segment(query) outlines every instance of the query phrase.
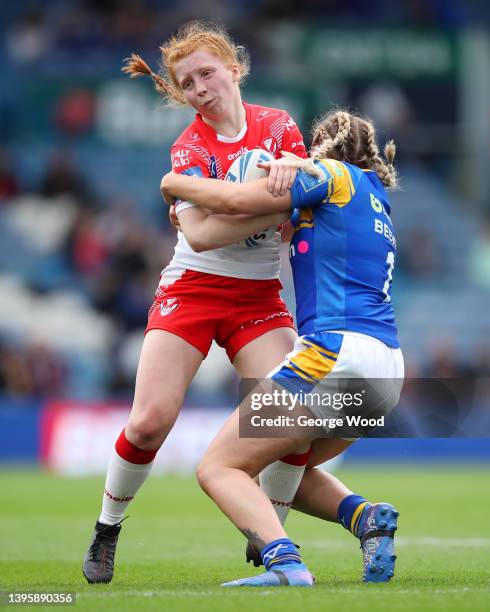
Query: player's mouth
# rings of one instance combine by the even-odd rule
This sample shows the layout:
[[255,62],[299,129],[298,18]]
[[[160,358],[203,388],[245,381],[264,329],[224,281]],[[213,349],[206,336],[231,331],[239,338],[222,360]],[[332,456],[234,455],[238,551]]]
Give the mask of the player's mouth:
[[202,104],[203,107],[206,108],[210,106],[216,99],[217,98],[213,98],[209,100]]

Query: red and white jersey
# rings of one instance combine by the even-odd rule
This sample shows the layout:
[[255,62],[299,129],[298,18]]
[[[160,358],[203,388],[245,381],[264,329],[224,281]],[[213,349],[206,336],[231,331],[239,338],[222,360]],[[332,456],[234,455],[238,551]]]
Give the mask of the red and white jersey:
[[[233,161],[249,150],[259,148],[269,151],[277,158],[282,150],[290,152],[304,158],[307,154],[301,133],[293,119],[283,110],[243,103],[246,113],[246,121],[240,133],[234,139],[217,134],[214,129],[203,121],[201,115],[197,114],[193,123],[184,131],[171,148],[172,168],[174,172],[208,178],[224,179],[227,172]],[[270,228],[232,245],[200,253],[194,252],[180,231],[173,259],[167,268],[167,272],[184,269],[230,277],[261,280],[278,278],[280,268],[280,249],[281,235],[277,228]],[[176,207],[177,214],[194,205],[188,202],[178,201]]]

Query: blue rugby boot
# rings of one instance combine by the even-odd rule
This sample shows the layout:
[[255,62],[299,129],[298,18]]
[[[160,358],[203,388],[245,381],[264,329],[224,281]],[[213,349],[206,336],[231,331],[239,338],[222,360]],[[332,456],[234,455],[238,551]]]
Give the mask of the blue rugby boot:
[[227,587],[245,586],[256,587],[288,586],[307,587],[313,586],[313,578],[307,567],[304,565],[295,545],[288,538],[284,538],[272,542],[262,549],[261,554],[262,561],[267,571],[256,576],[245,578],[223,583],[222,586]]
[[394,553],[394,534],[397,529],[397,521],[399,513],[390,503],[378,503],[374,504],[366,504],[362,511],[355,533],[360,540],[363,553],[363,582],[387,582],[393,577],[396,557]]

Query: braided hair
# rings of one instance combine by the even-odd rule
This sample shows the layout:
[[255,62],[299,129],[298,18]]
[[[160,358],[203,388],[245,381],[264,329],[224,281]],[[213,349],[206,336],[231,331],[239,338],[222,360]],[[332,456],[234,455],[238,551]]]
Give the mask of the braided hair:
[[338,110],[329,113],[316,122],[313,128],[312,146],[309,159],[304,162],[301,166],[304,170],[316,176],[320,176],[320,172],[314,164],[316,160],[328,158],[353,164],[363,169],[374,170],[382,182],[386,187],[397,188],[397,175],[393,163],[396,151],[396,147],[392,139],[384,147],[384,160],[380,155],[373,123],[368,119],[357,116],[343,110]]

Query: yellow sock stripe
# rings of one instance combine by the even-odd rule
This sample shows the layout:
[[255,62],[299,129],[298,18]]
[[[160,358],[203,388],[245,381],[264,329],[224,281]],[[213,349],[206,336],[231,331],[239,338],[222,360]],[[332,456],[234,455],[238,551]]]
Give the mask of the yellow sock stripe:
[[290,553],[286,556],[271,560],[268,564],[268,568],[269,568],[276,564],[281,564],[285,562],[291,561],[295,561],[300,562],[301,558],[299,554]]
[[362,503],[355,509],[351,522],[350,531],[355,535],[357,527],[357,522],[361,515],[362,511],[368,502],[367,501]]

